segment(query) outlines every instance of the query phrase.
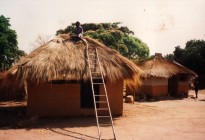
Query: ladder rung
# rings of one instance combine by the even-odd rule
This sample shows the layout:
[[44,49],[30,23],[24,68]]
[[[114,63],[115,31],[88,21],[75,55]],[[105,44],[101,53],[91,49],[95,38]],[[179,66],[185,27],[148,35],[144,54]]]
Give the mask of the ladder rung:
[[100,72],[97,72],[91,71],[91,73],[95,73],[100,74]]
[[102,81],[102,77],[95,77],[97,76],[91,78],[96,79],[101,79]]
[[93,95],[96,96],[107,96],[105,95]]
[[97,84],[100,85],[104,83],[92,83],[95,84]]
[[97,108],[97,110],[108,110],[108,108]]
[[107,103],[107,101],[96,101],[96,103]]
[[110,116],[98,116],[98,118],[110,118]]
[[105,124],[99,123],[100,126],[112,126],[112,124],[111,123],[107,123]]

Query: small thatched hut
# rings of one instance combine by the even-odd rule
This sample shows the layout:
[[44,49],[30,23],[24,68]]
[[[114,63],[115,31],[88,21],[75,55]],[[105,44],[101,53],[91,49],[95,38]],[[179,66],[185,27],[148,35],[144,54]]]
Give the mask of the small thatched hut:
[[188,95],[188,92],[190,84],[191,77],[197,76],[196,73],[174,61],[166,61],[162,56],[162,54],[156,53],[154,57],[139,64],[139,67],[144,71],[142,84],[142,88],[141,88],[140,92],[146,95],[151,97],[155,97],[171,95],[175,96]]
[[[88,115],[94,115],[93,103],[93,99],[91,91],[90,78],[86,53],[86,45],[81,42],[74,42],[69,35],[60,35],[50,41],[44,45],[38,48],[22,59],[10,71],[21,83],[27,83],[28,101],[28,115],[49,116],[53,116]],[[140,69],[133,63],[121,55],[116,51],[107,47],[95,40],[85,36],[89,47],[96,46],[98,49],[99,57],[102,67],[106,83],[108,95],[110,102],[111,110],[113,115],[121,115],[123,108],[123,82],[126,78],[128,84],[131,86],[140,84]],[[105,91],[97,84],[95,88],[99,95],[100,94]],[[101,98],[96,100],[101,100]]]

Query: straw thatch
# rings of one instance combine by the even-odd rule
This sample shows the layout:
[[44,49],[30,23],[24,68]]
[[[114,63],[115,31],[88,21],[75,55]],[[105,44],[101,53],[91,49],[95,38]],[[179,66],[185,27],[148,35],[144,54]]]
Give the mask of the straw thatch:
[[[22,81],[31,81],[36,83],[43,82],[51,80],[59,79],[64,80],[89,80],[90,78],[88,67],[87,57],[86,52],[86,45],[82,41],[78,42],[74,42],[69,35],[60,35],[43,45],[36,49],[28,55],[23,58],[13,67],[9,71],[10,74],[16,75],[18,80]],[[127,81],[130,85],[134,85],[136,86],[140,84],[140,69],[132,62],[118,53],[118,52],[114,50],[109,48],[95,40],[88,37],[85,37],[88,43],[89,47],[96,46],[98,50],[100,62],[101,62],[103,72],[106,79],[111,82],[115,82],[120,79],[127,79]]]
[[167,61],[163,58],[161,54],[154,54],[156,55],[152,58],[139,64],[138,66],[144,71],[143,77],[151,77],[149,76],[164,78],[169,78],[175,75],[180,74],[186,74],[192,76],[196,76],[197,74],[189,69],[185,67],[174,61]]

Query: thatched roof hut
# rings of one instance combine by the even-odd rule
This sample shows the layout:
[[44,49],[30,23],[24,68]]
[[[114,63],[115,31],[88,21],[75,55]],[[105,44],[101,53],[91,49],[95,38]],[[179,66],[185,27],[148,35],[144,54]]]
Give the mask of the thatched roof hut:
[[185,67],[174,61],[168,61],[164,59],[160,53],[156,53],[155,56],[150,59],[143,62],[137,65],[144,71],[143,76],[144,77],[148,77],[152,76],[154,77],[169,78],[175,75],[180,74],[187,74],[191,76],[197,76],[197,74],[193,71]]
[[[28,96],[28,114],[31,115],[50,116],[63,115],[94,115],[93,108],[93,99],[91,91],[91,86],[89,82],[90,78],[87,59],[86,46],[82,41],[76,42],[68,35],[60,35],[41,46],[20,60],[15,66],[10,69],[8,73],[16,77],[17,81],[21,81],[21,83],[27,82]],[[85,37],[89,48],[95,46],[98,50],[98,54],[102,68],[103,73],[106,81],[106,85],[111,109],[113,115],[121,115],[123,107],[123,81],[126,80],[126,84],[130,87],[136,88],[140,83],[140,76],[141,70],[132,62],[118,53],[116,50],[111,49],[91,38]],[[102,85],[94,85],[95,94],[103,94],[104,90]],[[97,98],[98,101],[104,101],[105,99],[101,98]]]
[[150,59],[143,62],[138,65],[144,72],[142,76],[143,80],[142,85],[140,92],[149,96],[152,97],[161,96],[174,95],[185,95],[187,96],[188,94],[190,82],[192,77],[196,77],[197,75],[196,73],[174,61],[168,61],[163,58],[161,54],[157,53],[156,52],[155,56]]
[[[69,35],[60,35],[50,41],[42,46],[41,46],[20,60],[14,67],[10,69],[10,73],[17,75],[17,78],[22,81],[26,80],[27,81],[34,81],[39,82],[51,80],[55,79],[72,80],[89,80],[90,78],[88,67],[86,52],[86,45],[81,42],[76,43],[71,39]],[[141,71],[136,65],[126,58],[121,55],[116,51],[107,47],[96,40],[88,37],[85,37],[90,47],[97,46],[99,54],[99,58],[101,63],[104,75],[109,81],[114,82],[119,79],[126,79],[132,82],[135,86],[140,84],[139,76]]]

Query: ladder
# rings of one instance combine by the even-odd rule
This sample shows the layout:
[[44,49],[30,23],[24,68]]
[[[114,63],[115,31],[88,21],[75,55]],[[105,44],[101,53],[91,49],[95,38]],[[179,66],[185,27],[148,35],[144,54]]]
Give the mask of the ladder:
[[[87,57],[89,70],[90,74],[90,78],[92,90],[94,104],[96,119],[97,123],[98,133],[99,140],[103,140],[104,138],[104,133],[106,136],[106,130],[110,132],[111,132],[112,138],[108,138],[111,140],[116,140],[116,137],[113,122],[112,116],[111,112],[108,98],[107,91],[103,74],[102,67],[100,63],[98,52],[96,46],[88,46],[88,44],[86,41]],[[102,89],[103,87],[104,92],[99,94],[96,94],[95,87],[97,85],[101,86]]]

